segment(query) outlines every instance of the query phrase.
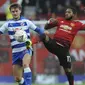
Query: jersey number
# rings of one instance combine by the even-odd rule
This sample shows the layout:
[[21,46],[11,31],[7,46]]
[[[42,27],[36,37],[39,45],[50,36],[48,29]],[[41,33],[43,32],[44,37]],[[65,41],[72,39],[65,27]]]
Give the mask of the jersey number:
[[69,56],[67,56],[67,62],[71,62],[71,57]]

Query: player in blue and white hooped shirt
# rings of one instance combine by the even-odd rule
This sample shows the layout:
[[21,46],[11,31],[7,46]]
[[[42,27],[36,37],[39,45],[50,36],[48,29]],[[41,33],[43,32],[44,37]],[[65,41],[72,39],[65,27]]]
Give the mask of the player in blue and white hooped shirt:
[[[14,36],[15,32],[17,29],[21,29],[25,31],[27,33],[29,40],[30,38],[30,34],[29,29],[31,29],[35,31],[40,34],[43,34],[44,32],[44,30],[37,28],[30,20],[26,19],[25,18],[21,16],[21,6],[19,4],[15,3],[14,3],[10,5],[10,10],[13,16],[13,19],[8,21],[5,23],[4,23],[0,29],[0,34],[3,34],[5,30],[8,30],[9,37],[10,39],[12,50],[12,58],[13,70],[13,74],[16,81],[19,82],[19,85],[31,85],[32,81],[32,75],[31,70],[29,66],[31,58],[32,52],[33,51],[29,48],[30,49],[27,49],[26,44],[25,42],[19,42],[15,40]],[[24,74],[23,72],[24,70]]]

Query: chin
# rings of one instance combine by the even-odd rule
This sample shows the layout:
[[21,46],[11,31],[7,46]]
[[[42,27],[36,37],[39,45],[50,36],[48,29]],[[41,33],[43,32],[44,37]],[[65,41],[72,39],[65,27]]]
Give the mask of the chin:
[[66,18],[67,20],[71,18]]
[[18,17],[14,17],[14,19],[18,19]]
[[17,19],[19,17],[14,17]]
[[73,19],[71,18],[73,17],[67,17],[64,19],[69,20]]

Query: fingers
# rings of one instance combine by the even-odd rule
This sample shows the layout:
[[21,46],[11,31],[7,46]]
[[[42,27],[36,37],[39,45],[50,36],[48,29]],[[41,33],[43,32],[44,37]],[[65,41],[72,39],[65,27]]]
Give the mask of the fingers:
[[27,40],[29,41],[26,41],[26,46],[28,50],[32,45],[32,44],[31,40]]

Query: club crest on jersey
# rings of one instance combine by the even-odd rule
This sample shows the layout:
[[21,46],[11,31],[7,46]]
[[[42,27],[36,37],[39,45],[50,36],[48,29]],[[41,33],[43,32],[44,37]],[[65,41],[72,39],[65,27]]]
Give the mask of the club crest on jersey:
[[73,23],[69,24],[73,27],[76,25]]

